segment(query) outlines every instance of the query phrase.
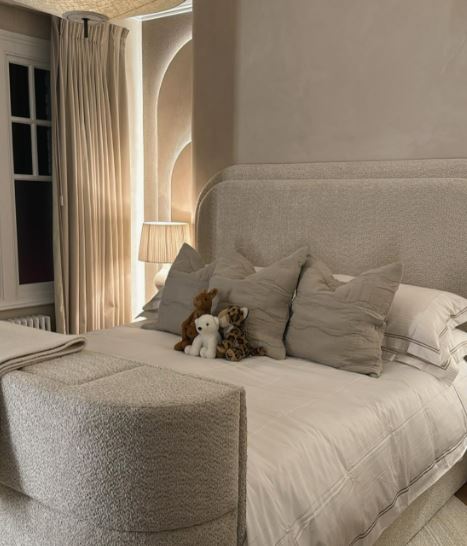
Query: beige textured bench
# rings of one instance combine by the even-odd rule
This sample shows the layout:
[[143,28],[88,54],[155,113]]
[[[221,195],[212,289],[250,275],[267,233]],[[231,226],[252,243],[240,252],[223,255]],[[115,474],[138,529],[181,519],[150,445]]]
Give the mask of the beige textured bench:
[[140,545],[234,545],[243,543],[245,535],[246,475],[246,416],[244,391],[236,387],[104,355],[85,352],[43,363],[7,375],[2,380],[0,455],[0,544],[9,546]]

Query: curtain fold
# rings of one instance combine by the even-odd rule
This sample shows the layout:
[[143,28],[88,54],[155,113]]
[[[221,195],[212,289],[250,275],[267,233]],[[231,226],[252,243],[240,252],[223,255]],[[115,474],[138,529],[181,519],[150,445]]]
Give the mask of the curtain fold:
[[125,67],[125,43],[128,31],[123,28],[107,24],[91,26],[88,39],[84,37],[82,24],[54,18],[52,25],[52,140],[54,203],[54,240],[56,324],[59,332],[75,334],[93,330],[112,327],[130,320],[131,298],[131,204],[129,171],[128,112]]

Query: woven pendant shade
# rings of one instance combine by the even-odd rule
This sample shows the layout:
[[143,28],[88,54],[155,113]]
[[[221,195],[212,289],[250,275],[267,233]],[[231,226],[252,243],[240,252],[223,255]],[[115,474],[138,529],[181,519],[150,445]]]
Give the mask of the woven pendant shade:
[[168,263],[172,263],[175,259],[180,249],[184,242],[189,240],[190,234],[190,226],[188,223],[174,222],[147,222],[143,224],[140,243],[139,254],[139,260],[150,263],[157,263],[161,264]]
[[103,15],[109,19],[114,19],[155,13],[173,8],[181,4],[183,0],[88,0],[18,0],[17,4],[26,6],[38,10],[62,17],[65,13],[74,11],[91,12]]

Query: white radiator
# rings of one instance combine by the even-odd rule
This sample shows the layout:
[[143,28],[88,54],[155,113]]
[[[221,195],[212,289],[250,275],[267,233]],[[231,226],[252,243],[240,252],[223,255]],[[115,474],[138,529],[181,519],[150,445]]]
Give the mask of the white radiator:
[[33,315],[31,316],[19,317],[8,319],[8,321],[16,324],[48,331],[51,331],[51,317],[44,315]]

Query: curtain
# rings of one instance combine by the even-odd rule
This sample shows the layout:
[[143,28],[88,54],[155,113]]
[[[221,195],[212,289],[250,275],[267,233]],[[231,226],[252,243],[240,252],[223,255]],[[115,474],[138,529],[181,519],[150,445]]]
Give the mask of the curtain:
[[84,38],[83,25],[54,17],[52,25],[52,68],[51,72],[52,100],[52,141],[54,204],[55,303],[57,331],[72,334],[116,326],[130,320],[131,230],[131,204],[129,170],[128,116],[125,68],[125,42],[128,30],[110,24],[90,25],[89,38]]

